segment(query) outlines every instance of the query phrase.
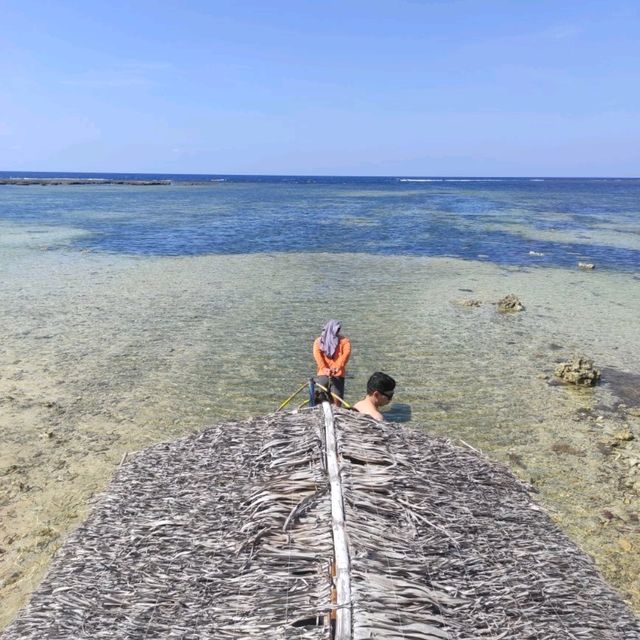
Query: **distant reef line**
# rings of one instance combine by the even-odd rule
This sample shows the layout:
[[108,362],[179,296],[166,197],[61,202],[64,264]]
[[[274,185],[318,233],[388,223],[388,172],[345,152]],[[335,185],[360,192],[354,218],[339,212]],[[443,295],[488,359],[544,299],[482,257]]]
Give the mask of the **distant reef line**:
[[134,180],[122,179],[100,178],[0,178],[0,185],[14,185],[29,186],[38,185],[42,186],[63,185],[120,185],[143,186],[168,185],[172,184],[172,180]]

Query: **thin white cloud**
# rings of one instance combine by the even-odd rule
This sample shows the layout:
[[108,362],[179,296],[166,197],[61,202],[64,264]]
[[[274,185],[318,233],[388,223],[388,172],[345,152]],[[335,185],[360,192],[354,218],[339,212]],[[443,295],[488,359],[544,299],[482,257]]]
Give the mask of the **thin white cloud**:
[[61,83],[68,86],[96,89],[142,88],[160,84],[162,75],[173,68],[170,64],[158,62],[124,62],[111,68],[91,69],[64,78]]

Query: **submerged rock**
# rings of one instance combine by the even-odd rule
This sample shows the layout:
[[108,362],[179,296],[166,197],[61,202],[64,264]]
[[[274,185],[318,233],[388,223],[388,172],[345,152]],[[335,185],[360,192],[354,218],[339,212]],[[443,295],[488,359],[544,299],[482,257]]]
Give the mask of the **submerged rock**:
[[469,299],[462,299],[454,300],[453,303],[459,306],[470,307],[480,307],[482,304],[481,300],[477,299],[467,298]]
[[626,538],[620,538],[618,541],[619,546],[621,547],[623,551],[628,552],[634,551],[633,550],[633,546],[631,542]]
[[592,360],[578,356],[574,356],[570,362],[560,363],[555,370],[555,375],[564,382],[581,386],[592,386],[597,383],[601,375],[599,370],[595,368]]
[[510,294],[498,301],[498,311],[503,313],[516,312],[525,310],[525,307],[519,299],[515,294]]
[[574,447],[570,443],[564,442],[556,442],[551,445],[551,451],[557,454],[562,455],[572,455],[581,457],[585,455],[584,452]]
[[632,431],[628,428],[623,428],[615,433],[613,437],[617,440],[622,442],[626,442],[634,440],[634,435]]

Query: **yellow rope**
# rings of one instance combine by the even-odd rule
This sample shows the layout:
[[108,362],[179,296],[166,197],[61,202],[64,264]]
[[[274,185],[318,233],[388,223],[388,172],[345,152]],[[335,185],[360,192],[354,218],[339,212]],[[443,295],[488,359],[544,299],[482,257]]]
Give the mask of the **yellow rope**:
[[282,403],[281,404],[276,411],[280,411],[281,410],[303,390],[308,384],[308,382],[304,382],[300,387],[297,391],[296,391],[290,396]]
[[348,409],[352,409],[352,406],[347,402],[339,396],[330,391],[325,387],[317,382],[315,382],[315,386],[328,393],[335,399],[341,402],[341,403],[344,407]]
[[[327,393],[336,400],[340,402],[345,408],[350,409],[354,408],[350,404],[339,396],[332,392],[327,388],[317,382],[314,382],[314,386],[319,388],[323,391]],[[304,388],[308,386],[309,382],[305,382],[290,396],[284,401],[280,405],[276,411],[279,411],[285,408]],[[299,408],[305,404],[310,401],[306,400]]]

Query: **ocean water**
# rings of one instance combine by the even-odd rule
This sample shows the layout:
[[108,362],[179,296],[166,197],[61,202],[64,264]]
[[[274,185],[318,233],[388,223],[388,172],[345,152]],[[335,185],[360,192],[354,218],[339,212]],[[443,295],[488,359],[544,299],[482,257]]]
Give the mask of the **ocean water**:
[[[493,262],[504,265],[527,265],[572,266],[578,261],[596,262],[600,268],[630,270],[640,266],[640,238],[637,219],[640,214],[640,180],[593,179],[419,178],[316,178],[241,176],[181,176],[112,174],[101,176],[123,179],[171,179],[172,186],[60,186],[38,193],[36,187],[2,187],[0,220],[26,225],[42,225],[77,229],[85,233],[72,242],[77,247],[125,254],[166,256],[284,252],[359,252],[378,255],[444,256]],[[84,174],[88,178],[98,178],[101,174]]]
[[[398,389],[387,415],[478,448],[536,487],[539,501],[578,544],[593,556],[606,576],[640,612],[640,330],[640,180],[397,178],[342,178],[92,175],[96,178],[173,179],[171,186],[0,186],[0,601],[0,625],[7,623],[35,586],[67,532],[84,518],[93,495],[103,489],[125,453],[203,428],[206,424],[271,412],[313,372],[311,346],[324,321],[339,317],[354,346],[347,378],[347,400],[359,400],[371,371],[385,370],[397,379]],[[553,367],[575,354],[589,355],[603,372],[602,383],[593,389],[573,389],[554,384]],[[508,293],[517,293],[527,308],[519,314],[499,315],[494,303]],[[594,271],[579,271],[577,262],[594,262]],[[626,430],[635,439],[615,439]]]

